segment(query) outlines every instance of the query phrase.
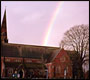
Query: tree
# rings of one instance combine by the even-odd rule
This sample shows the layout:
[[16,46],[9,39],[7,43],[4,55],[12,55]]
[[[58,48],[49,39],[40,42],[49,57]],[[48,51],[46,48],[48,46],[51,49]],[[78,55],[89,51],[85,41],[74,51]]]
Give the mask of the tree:
[[[64,36],[60,43],[60,47],[63,48],[67,49],[68,50],[73,50],[77,52],[80,56],[80,65],[78,66],[81,66],[80,70],[81,68],[81,72],[82,70],[82,66],[85,62],[89,60],[86,55],[89,54],[89,26],[87,25],[81,24],[83,25],[77,25],[73,27],[69,30],[67,30],[64,34]],[[82,78],[82,74],[84,73],[80,72]]]

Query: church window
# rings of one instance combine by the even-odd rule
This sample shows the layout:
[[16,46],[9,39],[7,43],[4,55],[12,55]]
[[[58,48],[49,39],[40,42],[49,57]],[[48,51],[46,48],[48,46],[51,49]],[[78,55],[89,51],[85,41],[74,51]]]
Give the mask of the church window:
[[61,67],[60,66],[56,66],[55,68],[55,72],[58,73],[62,72],[61,71]]
[[64,56],[60,58],[61,63],[62,62],[65,62],[65,58],[66,59]]
[[68,71],[68,65],[66,69],[67,69],[67,73]]
[[58,66],[56,66],[55,72],[58,73]]
[[66,76],[67,71],[68,70],[64,69],[64,75]]
[[52,66],[52,68],[53,70],[54,66]]
[[61,66],[58,66],[58,71],[60,74],[61,70]]
[[49,67],[49,74],[50,72],[50,65]]

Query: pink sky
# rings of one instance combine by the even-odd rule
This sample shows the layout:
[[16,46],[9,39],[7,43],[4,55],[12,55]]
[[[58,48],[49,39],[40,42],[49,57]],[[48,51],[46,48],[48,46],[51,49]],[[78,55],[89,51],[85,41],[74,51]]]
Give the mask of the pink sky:
[[[43,46],[43,44],[42,43],[45,37],[45,32],[48,27],[49,24],[53,14],[59,1],[1,1],[1,23],[2,21],[5,9],[5,6],[8,6],[6,7],[7,23],[7,27],[9,43],[27,44],[30,45],[39,45]],[[60,8],[60,9],[55,21],[54,22],[53,28],[51,30],[50,37],[49,35],[47,46],[54,46],[58,47],[60,42],[63,37],[64,32],[66,31],[75,25],[85,24],[89,24],[89,1],[64,1]]]

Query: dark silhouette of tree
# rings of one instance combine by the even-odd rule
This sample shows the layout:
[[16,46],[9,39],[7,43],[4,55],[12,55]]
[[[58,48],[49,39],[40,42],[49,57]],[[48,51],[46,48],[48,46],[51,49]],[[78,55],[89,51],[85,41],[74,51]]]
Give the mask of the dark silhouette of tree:
[[63,48],[64,48],[68,50],[72,50],[76,52],[78,52],[76,53],[80,55],[79,59],[80,57],[79,63],[80,64],[76,66],[80,66],[79,70],[80,78],[84,77],[83,76],[83,71],[82,66],[85,62],[89,60],[89,57],[88,59],[86,55],[89,54],[89,26],[87,25],[81,24],[83,25],[77,25],[73,27],[69,30],[67,30],[64,34],[64,36],[60,43],[60,47]]

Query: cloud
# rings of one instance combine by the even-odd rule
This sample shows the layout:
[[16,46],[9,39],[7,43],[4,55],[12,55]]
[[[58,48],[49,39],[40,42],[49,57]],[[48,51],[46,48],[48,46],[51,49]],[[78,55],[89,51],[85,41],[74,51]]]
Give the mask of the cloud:
[[32,22],[32,23],[40,20],[44,15],[45,14],[38,12],[34,12],[36,13],[30,13],[32,14],[25,15],[21,21],[23,23],[28,23]]

